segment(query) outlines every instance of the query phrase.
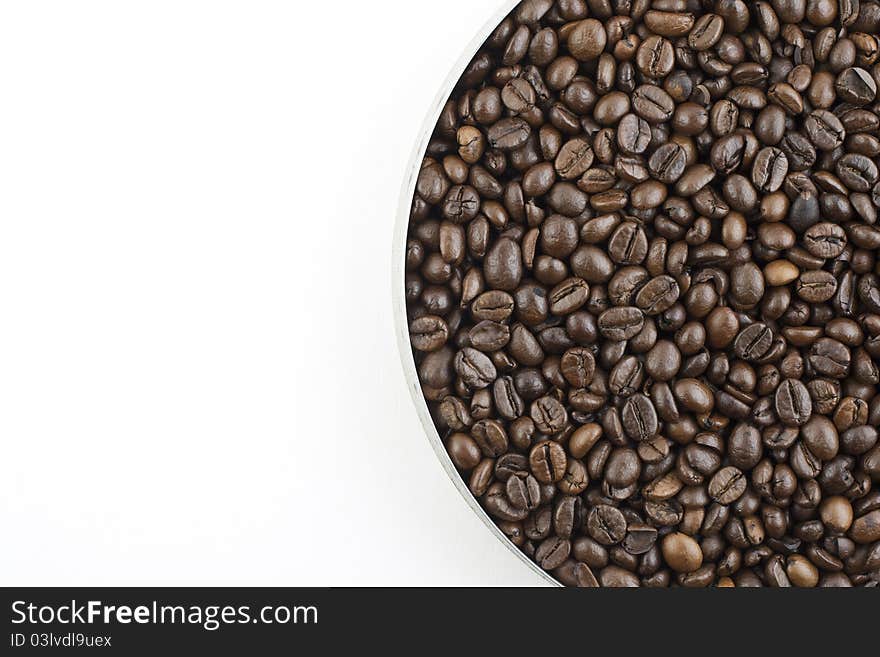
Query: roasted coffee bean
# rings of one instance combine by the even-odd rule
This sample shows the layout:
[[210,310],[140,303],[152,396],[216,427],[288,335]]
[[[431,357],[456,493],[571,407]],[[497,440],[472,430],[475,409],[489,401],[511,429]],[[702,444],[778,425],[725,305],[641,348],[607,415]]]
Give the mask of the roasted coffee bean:
[[582,138],[574,138],[564,144],[555,160],[555,170],[562,179],[567,180],[579,178],[589,169],[593,162],[594,156],[590,142]]
[[856,192],[868,192],[878,181],[878,167],[870,158],[859,154],[851,153],[842,156],[837,162],[836,171],[844,185],[850,190]]
[[681,573],[690,573],[699,569],[703,561],[703,555],[698,543],[690,536],[679,532],[669,534],[662,539],[661,546],[663,556],[667,564],[675,571]]
[[538,481],[545,484],[558,482],[563,478],[566,468],[566,461],[565,452],[559,444],[551,441],[543,441],[532,448],[529,458],[529,465],[532,472]]
[[616,545],[625,539],[627,530],[627,522],[625,516],[616,508],[606,504],[600,504],[592,508],[588,513],[586,526],[589,534],[594,540],[603,545],[607,546]]
[[485,456],[495,458],[501,456],[507,451],[509,444],[508,437],[503,425],[498,421],[486,419],[475,423],[471,429],[471,435],[482,451]]
[[880,197],[878,84],[880,4],[850,0],[717,1],[525,0],[500,24],[471,62],[442,111],[416,178],[404,264],[409,336],[422,390],[451,459],[485,509],[512,543],[564,584],[574,586],[866,586],[876,584],[880,557],[880,496],[875,490],[880,470],[880,272]]
[[847,244],[847,237],[845,231],[835,223],[823,222],[810,227],[804,234],[804,246],[812,255],[825,259],[834,259],[841,255]]
[[449,338],[449,328],[445,320],[439,317],[429,315],[413,320],[410,324],[410,337],[413,348],[419,351],[427,352],[436,351],[444,346]]
[[512,476],[507,481],[505,489],[508,498],[513,506],[520,509],[534,510],[538,507],[541,501],[540,492],[540,487],[538,482],[530,473],[523,476]]
[[704,14],[697,19],[688,36],[688,44],[693,50],[700,51],[704,51],[713,47],[720,39],[724,30],[724,18],[715,14]]
[[598,317],[598,328],[601,335],[607,339],[614,341],[625,341],[634,337],[643,329],[645,318],[641,310],[635,307],[618,307],[607,310]]
[[635,394],[628,399],[623,407],[621,418],[625,432],[632,440],[639,441],[650,440],[657,435],[659,428],[657,412],[652,402],[647,396],[640,394]]
[[748,326],[739,333],[736,338],[733,345],[734,351],[738,357],[751,362],[755,362],[760,360],[765,357],[772,348],[774,337],[772,332],[767,325],[757,322]]
[[636,306],[648,316],[656,316],[672,308],[679,298],[680,294],[679,284],[671,276],[661,275],[652,279],[639,290],[635,298]]
[[[671,118],[675,109],[675,102],[668,92],[654,84],[645,84],[636,88],[632,97],[632,106],[635,113],[643,119],[652,124],[663,123]],[[652,59],[647,64],[652,69],[658,66],[665,67],[665,62]],[[666,53],[662,45],[661,52],[657,55],[662,58]],[[667,41],[660,39],[663,43],[671,49]],[[649,43],[649,39],[644,43]]]
[[803,426],[810,418],[812,411],[812,403],[809,393],[803,383],[794,379],[787,379],[781,383],[775,394],[775,409],[780,420],[787,426]]
[[663,183],[670,184],[675,183],[682,175],[687,165],[687,153],[681,145],[675,142],[669,142],[656,149],[651,156],[648,163],[650,173],[658,180]]
[[766,193],[776,191],[781,187],[789,168],[789,162],[784,152],[778,148],[772,147],[766,147],[758,152],[755,158],[752,170],[752,181],[759,190]]
[[823,151],[832,151],[841,146],[846,136],[845,128],[838,118],[832,113],[823,109],[817,109],[808,116],[804,123],[806,134],[815,147]]
[[575,388],[585,388],[592,382],[595,373],[596,365],[594,355],[589,349],[582,347],[575,347],[566,351],[561,360],[560,367],[563,376],[570,385]]
[[567,422],[568,414],[564,406],[556,399],[550,396],[546,396],[535,401],[531,405],[530,410],[530,414],[538,430],[546,434],[552,434],[562,430]]
[[747,487],[747,480],[741,471],[734,467],[726,467],[719,471],[714,475],[709,483],[709,494],[717,503],[726,505],[735,502],[744,494]]
[[808,356],[808,360],[811,366],[817,373],[837,379],[842,379],[848,374],[850,365],[851,357],[850,351],[839,341],[829,338],[821,338],[812,345]]
[[502,417],[509,420],[513,420],[522,415],[525,409],[525,404],[521,397],[517,392],[512,377],[506,376],[496,380],[493,386],[493,396],[495,403],[495,408]]
[[490,359],[484,354],[472,348],[465,348],[458,353],[455,359],[455,371],[467,385],[475,389],[486,388],[494,381],[497,375],[496,368]]

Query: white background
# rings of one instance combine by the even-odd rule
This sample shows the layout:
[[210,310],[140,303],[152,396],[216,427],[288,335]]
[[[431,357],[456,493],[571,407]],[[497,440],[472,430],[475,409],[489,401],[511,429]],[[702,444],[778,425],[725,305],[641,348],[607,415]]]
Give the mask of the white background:
[[454,489],[427,442],[404,384],[391,316],[391,243],[398,197],[413,145],[441,83],[478,30],[499,8],[500,0],[298,2],[191,0],[136,2],[67,0],[0,4],[0,570],[3,585],[530,585],[540,581],[488,532]]

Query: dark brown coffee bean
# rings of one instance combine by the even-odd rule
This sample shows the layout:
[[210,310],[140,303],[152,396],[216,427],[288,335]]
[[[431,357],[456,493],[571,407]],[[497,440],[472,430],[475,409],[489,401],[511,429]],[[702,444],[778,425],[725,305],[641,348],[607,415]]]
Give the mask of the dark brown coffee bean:
[[555,169],[561,179],[568,180],[576,179],[581,176],[589,169],[593,162],[594,156],[590,142],[582,138],[574,138],[565,143],[562,147],[555,161]]
[[845,231],[838,225],[828,222],[823,222],[810,227],[804,234],[804,247],[813,255],[821,258],[834,259],[841,255],[847,243],[847,237]]
[[549,308],[552,313],[556,315],[568,315],[578,310],[586,303],[589,293],[589,285],[582,279],[573,277],[565,280],[556,285],[551,291],[549,297]]
[[649,398],[641,394],[635,394],[626,401],[621,412],[621,418],[625,432],[632,439],[636,441],[645,441],[654,438],[659,430],[659,424],[656,409]]
[[600,21],[593,19],[586,19],[577,23],[568,34],[567,43],[568,48],[572,55],[580,61],[590,61],[595,59],[604,51],[607,41],[607,35],[604,27]]
[[495,407],[500,416],[508,420],[513,420],[522,415],[525,410],[525,405],[523,400],[516,390],[512,377],[506,376],[496,380],[493,386],[493,396],[495,403]]
[[841,146],[846,136],[845,128],[838,118],[832,113],[823,109],[816,109],[805,119],[804,126],[808,138],[817,148],[823,151],[832,151]]
[[576,347],[566,351],[561,360],[560,365],[561,372],[570,385],[575,388],[585,388],[592,382],[596,367],[595,359],[592,352],[588,349],[583,347]]
[[806,388],[800,381],[793,379],[787,379],[777,389],[775,397],[775,408],[780,421],[787,426],[803,426],[810,418],[812,411],[812,401]]
[[455,359],[455,371],[467,385],[475,389],[487,388],[495,379],[497,374],[494,364],[486,355],[473,348],[465,348],[458,353]]
[[717,472],[710,481],[708,490],[711,497],[717,502],[724,505],[731,504],[737,500],[745,493],[747,486],[747,481],[741,470],[734,467],[725,467]]
[[823,338],[816,341],[811,348],[808,356],[808,360],[813,369],[820,374],[834,378],[842,379],[848,374],[851,358],[850,351],[841,343],[830,338]]
[[642,42],[636,54],[636,65],[644,76],[651,79],[660,79],[668,75],[672,71],[675,64],[675,55],[672,43],[661,36],[651,35]]
[[653,84],[645,84],[636,88],[632,97],[632,104],[633,110],[639,117],[652,124],[658,124],[669,120],[673,115],[675,108],[675,103],[671,96],[663,89]]
[[566,468],[566,461],[565,452],[559,444],[551,441],[543,441],[532,448],[529,458],[529,466],[536,479],[540,482],[545,484],[558,482],[563,478]]
[[645,319],[641,309],[634,307],[618,307],[607,310],[599,316],[598,323],[599,331],[605,338],[616,341],[628,340],[638,334],[643,328]]
[[627,522],[623,514],[616,508],[605,504],[601,504],[591,509],[587,517],[587,530],[590,536],[600,544],[608,546],[615,545],[623,541],[626,536]]
[[483,352],[492,352],[504,348],[508,343],[510,339],[510,330],[507,325],[489,320],[484,320],[472,328],[469,333],[469,337],[471,346],[476,349]]
[[642,263],[647,255],[648,245],[647,239],[644,229],[635,222],[628,221],[622,223],[614,232],[608,242],[608,254],[615,263],[626,265],[633,265]]
[[724,19],[716,14],[704,14],[697,19],[688,36],[688,44],[693,50],[700,51],[704,51],[709,49],[716,45],[720,39],[724,31]]
[[849,190],[857,192],[868,192],[878,181],[878,169],[876,165],[871,159],[859,154],[846,154],[837,161],[836,171],[841,180]]
[[444,346],[449,338],[449,328],[445,320],[439,317],[429,315],[413,320],[410,324],[410,337],[413,348],[422,351],[427,352],[436,351]]
[[683,175],[687,162],[687,155],[683,148],[677,143],[671,142],[657,148],[650,158],[648,164],[650,173],[661,182],[668,184],[674,183]]
[[656,316],[669,310],[677,301],[680,295],[680,289],[678,283],[670,276],[663,275],[654,278],[642,287],[636,295],[635,300],[636,306],[648,316]]
[[823,303],[830,300],[837,291],[837,281],[833,275],[829,272],[818,270],[803,272],[799,278],[796,285],[796,290],[799,297],[810,303]]
[[865,105],[875,100],[877,89],[877,85],[871,74],[861,68],[852,67],[844,70],[838,75],[835,85],[838,97],[843,101],[855,105]]
[[751,362],[760,360],[767,355],[771,348],[773,343],[773,335],[771,330],[763,323],[757,322],[743,329],[736,338],[734,342],[734,351],[738,357]]
[[567,412],[564,406],[556,399],[547,395],[533,402],[530,408],[530,414],[538,430],[545,434],[553,434],[559,432],[564,428],[568,418]]
[[531,134],[531,128],[527,122],[521,118],[507,118],[499,121],[490,127],[488,131],[488,136],[490,147],[502,150],[512,150],[524,145]]
[[767,147],[759,151],[755,158],[752,170],[752,181],[761,192],[773,192],[779,189],[788,171],[788,158],[779,148]]
[[629,154],[642,154],[648,146],[651,140],[651,130],[647,121],[636,114],[627,114],[620,120],[617,130],[617,142],[622,152]]

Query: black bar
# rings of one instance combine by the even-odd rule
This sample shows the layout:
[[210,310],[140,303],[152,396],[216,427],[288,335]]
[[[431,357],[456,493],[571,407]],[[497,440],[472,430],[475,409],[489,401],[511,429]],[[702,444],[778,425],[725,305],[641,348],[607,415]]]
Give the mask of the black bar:
[[[879,647],[880,597],[875,589],[845,591],[769,590],[684,590],[420,589],[119,588],[1,589],[5,633],[0,640],[0,653],[13,656],[38,653],[143,655],[206,654],[210,651],[245,655],[340,654],[344,650],[408,650],[412,655],[435,654],[440,648],[470,655],[479,650],[490,654],[511,648],[539,652],[577,649],[589,655],[599,648],[611,655],[629,656],[638,645],[662,653],[676,649],[702,653],[748,640],[755,642],[750,653],[764,654],[776,642],[790,651],[800,644],[812,655],[823,646],[847,652],[866,647],[870,655]],[[64,621],[78,608],[78,623],[16,622],[33,613],[47,621],[59,611]],[[181,621],[177,606],[187,611],[186,623]],[[139,622],[120,622],[138,615]],[[83,640],[88,646],[69,646]],[[97,616],[90,616],[90,600]],[[157,621],[164,606],[164,622]],[[227,607],[228,623],[221,616]]]

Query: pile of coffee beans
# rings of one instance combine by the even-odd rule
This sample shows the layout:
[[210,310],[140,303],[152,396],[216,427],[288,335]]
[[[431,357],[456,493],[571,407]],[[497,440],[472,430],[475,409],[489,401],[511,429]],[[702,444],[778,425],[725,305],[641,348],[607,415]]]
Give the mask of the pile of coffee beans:
[[470,63],[439,118],[416,181],[406,253],[406,290],[412,347],[423,392],[452,461],[482,506],[515,545],[565,585],[621,587],[863,587],[880,583],[880,261],[880,172],[880,2],[852,0],[526,0],[504,19]]

